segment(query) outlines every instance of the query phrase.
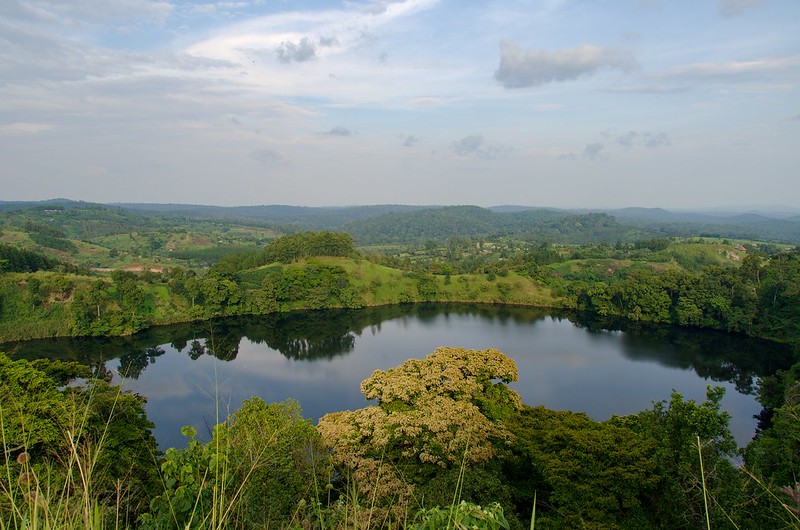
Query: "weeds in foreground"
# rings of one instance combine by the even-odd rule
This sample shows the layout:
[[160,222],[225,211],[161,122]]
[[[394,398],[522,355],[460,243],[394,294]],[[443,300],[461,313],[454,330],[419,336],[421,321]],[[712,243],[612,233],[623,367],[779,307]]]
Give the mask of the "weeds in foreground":
[[[66,447],[66,453],[61,455],[62,461],[56,464],[41,456],[38,462],[29,450],[28,444],[14,444],[7,436],[7,427],[10,421],[9,410],[0,403],[0,440],[3,450],[3,470],[4,479],[0,486],[0,530],[37,529],[92,529],[119,528],[124,525],[121,506],[124,495],[121,480],[116,480],[114,486],[116,500],[112,507],[102,504],[96,478],[99,457],[105,449],[106,436],[118,402],[119,393],[112,403],[104,429],[98,439],[89,441],[90,408],[96,397],[92,386],[84,408],[67,407],[75,413],[64,419],[67,426],[62,433],[62,447]],[[23,438],[31,441],[25,425],[36,420],[20,416]]]
[[[462,495],[478,477],[468,459],[469,443],[458,456],[461,461],[448,477],[442,503],[446,506],[422,508],[412,516],[404,497],[396,493],[379,498],[376,487],[388,473],[400,474],[391,458],[376,455],[377,474],[362,484],[349,474],[341,483],[341,498],[331,499],[335,477],[327,450],[321,446],[318,431],[303,417],[296,402],[267,404],[255,397],[216,426],[208,443],[198,441],[192,427],[183,430],[190,439],[186,450],[170,449],[161,463],[160,491],[143,497],[148,504],[137,512],[129,510],[131,495],[124,484],[143,479],[117,461],[129,462],[128,447],[136,420],[142,412],[141,402],[104,383],[88,384],[83,390],[55,388],[55,382],[22,362],[12,363],[0,356],[0,438],[3,459],[0,466],[0,530],[101,529],[139,527],[145,529],[181,528],[185,529],[264,528],[339,530],[366,530],[376,528],[509,530],[510,525],[499,503],[484,507],[462,500]],[[791,502],[800,505],[800,488],[768,488],[753,474],[744,470],[765,491],[759,505],[780,528],[800,528],[800,512]],[[711,528],[710,510],[723,509],[713,494],[713,473],[706,472],[701,439],[696,439],[700,476],[693,475],[693,485],[702,485],[707,530]],[[535,530],[537,498],[534,493],[529,529]],[[155,460],[149,452],[148,469],[155,469]],[[691,439],[680,447],[695,450]],[[729,523],[736,527],[732,517],[725,513]],[[147,422],[138,421],[144,432]],[[145,452],[133,453],[140,459]]]
[[[779,489],[780,493],[787,496],[782,499],[774,488],[767,484],[752,471],[742,466],[741,471],[756,484],[760,490],[766,494],[770,500],[772,505],[777,508],[777,512],[773,511],[773,518],[776,522],[782,524],[784,528],[800,529],[800,482],[796,482],[794,486],[785,486]],[[786,497],[790,499],[794,502],[794,506],[789,505],[786,501]]]

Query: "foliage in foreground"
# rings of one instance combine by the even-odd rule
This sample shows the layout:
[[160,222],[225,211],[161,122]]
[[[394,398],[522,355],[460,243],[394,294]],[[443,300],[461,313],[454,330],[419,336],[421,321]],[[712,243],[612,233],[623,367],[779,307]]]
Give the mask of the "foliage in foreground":
[[248,401],[224,423],[217,425],[211,441],[205,443],[197,440],[195,431],[189,426],[182,431],[190,439],[185,449],[168,449],[161,468],[165,491],[151,501],[150,510],[140,518],[141,529],[178,528],[257,528],[268,526],[280,528],[289,522],[296,523],[304,518],[297,510],[300,504],[314,506],[321,495],[331,473],[329,456],[322,448],[319,435],[309,421],[303,418],[298,404],[293,401],[269,404],[256,397]]
[[0,355],[0,421],[3,455],[0,483],[0,528],[93,528],[114,527],[158,529],[207,528],[458,528],[526,528],[528,519],[540,529],[595,528],[698,528],[710,523],[712,528],[798,528],[796,471],[798,467],[795,370],[778,378],[774,419],[748,449],[745,469],[735,469],[730,460],[737,452],[720,406],[723,390],[712,387],[703,403],[684,400],[678,393],[638,414],[597,422],[583,414],[522,405],[507,384],[517,379],[516,364],[499,351],[440,348],[423,360],[412,359],[395,368],[376,372],[362,383],[362,393],[376,404],[356,411],[328,414],[315,429],[295,402],[268,404],[254,397],[215,429],[209,442],[198,441],[193,428],[183,429],[189,440],[185,449],[170,449],[156,464],[155,445],[139,398],[96,380],[78,388],[61,385],[85,371],[73,363],[12,361]]
[[61,518],[74,516],[85,525],[113,518],[123,524],[132,523],[157,490],[158,478],[154,463],[157,456],[156,442],[152,434],[153,425],[145,416],[143,398],[120,390],[101,380],[88,380],[85,386],[62,386],[77,376],[87,376],[86,369],[76,363],[12,361],[0,353],[0,430],[3,453],[0,460],[3,476],[0,480],[0,513],[4,514],[0,525],[15,527],[23,521],[51,521],[56,528],[63,522]]

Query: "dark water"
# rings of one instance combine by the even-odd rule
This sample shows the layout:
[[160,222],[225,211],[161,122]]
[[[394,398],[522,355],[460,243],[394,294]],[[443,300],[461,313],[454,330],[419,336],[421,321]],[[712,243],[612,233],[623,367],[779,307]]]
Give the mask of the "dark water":
[[706,385],[719,385],[728,389],[722,405],[732,415],[731,428],[741,446],[754,435],[756,423],[752,416],[761,410],[754,396],[756,379],[792,364],[789,348],[771,343],[728,334],[661,326],[636,325],[629,322],[600,321],[584,316],[532,309],[491,306],[414,305],[351,311],[308,312],[257,318],[243,318],[157,328],[126,339],[64,339],[2,344],[0,348],[17,358],[56,357],[89,363],[99,374],[147,397],[147,414],[156,424],[155,434],[162,448],[184,445],[179,427],[192,423],[201,435],[254,394],[269,402],[293,398],[299,401],[306,416],[316,420],[327,412],[365,407],[358,385],[376,369],[387,369],[413,357],[422,358],[439,346],[456,346],[476,349],[496,347],[517,361],[520,382],[513,384],[526,404],[581,411],[598,420],[648,409],[653,401],[668,400],[673,388],[689,399],[704,400]]

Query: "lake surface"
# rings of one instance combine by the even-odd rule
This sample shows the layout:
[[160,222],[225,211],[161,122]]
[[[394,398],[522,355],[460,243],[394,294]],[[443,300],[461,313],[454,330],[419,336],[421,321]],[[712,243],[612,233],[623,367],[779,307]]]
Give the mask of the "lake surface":
[[586,316],[515,307],[461,305],[412,305],[349,311],[319,311],[161,327],[128,338],[94,339],[55,339],[1,344],[0,348],[16,358],[55,357],[89,363],[98,374],[147,397],[147,415],[156,425],[155,434],[161,448],[185,445],[179,427],[191,424],[206,438],[211,427],[253,395],[270,402],[293,398],[299,401],[306,417],[316,420],[327,412],[361,408],[368,404],[359,391],[360,382],[377,369],[388,369],[411,357],[422,358],[441,345],[475,349],[498,348],[517,362],[520,381],[512,385],[526,404],[585,412],[597,421],[650,408],[654,401],[669,400],[673,388],[689,399],[702,401],[708,384],[726,387],[723,407],[732,415],[731,428],[740,446],[751,440],[757,423],[752,416],[761,410],[754,396],[756,378],[790,366],[792,358],[789,347],[728,334],[664,326],[651,326],[622,321],[598,321]]

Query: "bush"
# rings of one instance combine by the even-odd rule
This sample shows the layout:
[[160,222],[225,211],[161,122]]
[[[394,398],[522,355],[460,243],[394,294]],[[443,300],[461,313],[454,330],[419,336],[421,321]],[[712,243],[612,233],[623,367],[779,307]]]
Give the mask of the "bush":
[[330,475],[329,457],[322,447],[319,436],[309,420],[303,419],[299,405],[293,401],[269,404],[255,397],[248,401],[224,423],[217,425],[209,443],[198,442],[194,428],[186,427],[181,432],[190,438],[186,449],[168,449],[162,469],[166,491],[151,501],[151,510],[139,520],[144,529],[184,528],[200,526],[248,528],[281,527],[294,518],[299,504],[317,506],[317,500]]

